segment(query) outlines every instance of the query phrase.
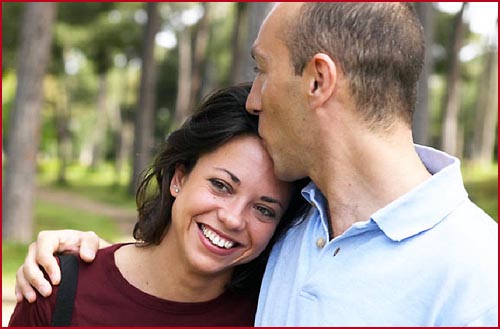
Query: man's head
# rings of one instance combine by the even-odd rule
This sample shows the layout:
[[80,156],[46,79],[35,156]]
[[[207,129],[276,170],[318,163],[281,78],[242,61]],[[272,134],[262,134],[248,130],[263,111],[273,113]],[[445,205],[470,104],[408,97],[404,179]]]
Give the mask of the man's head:
[[276,173],[282,180],[291,180],[310,175],[308,169],[318,158],[313,156],[308,161],[304,156],[304,152],[311,153],[324,135],[315,132],[322,129],[338,129],[342,124],[335,118],[325,119],[327,115],[343,112],[348,108],[352,110],[365,126],[373,130],[383,130],[392,125],[395,119],[411,128],[411,119],[416,96],[416,85],[423,62],[424,50],[422,29],[410,5],[397,3],[281,3],[275,6],[262,25],[252,50],[252,55],[256,62],[257,74],[247,101],[247,110],[260,116],[259,131],[274,162]]
[[316,53],[324,53],[331,57],[345,75],[358,109],[366,120],[375,128],[381,124],[387,124],[397,117],[411,125],[416,96],[416,85],[423,65],[425,48],[422,27],[410,3],[379,2],[361,3],[314,2],[304,4],[284,35],[284,39],[289,51],[295,74],[302,75],[305,66]]
[[305,177],[307,173],[300,167],[293,164],[299,164],[295,159],[300,156],[299,151],[302,147],[298,147],[297,142],[305,143],[302,134],[308,127],[303,126],[309,121],[304,117],[306,105],[302,86],[302,78],[294,73],[287,46],[283,39],[283,33],[289,26],[290,20],[294,18],[298,9],[303,5],[299,3],[285,3],[274,7],[262,25],[257,38],[252,48],[252,56],[255,61],[257,74],[254,80],[246,105],[247,111],[254,114],[259,114],[259,134],[262,138],[273,160],[276,174],[281,180],[293,180]]

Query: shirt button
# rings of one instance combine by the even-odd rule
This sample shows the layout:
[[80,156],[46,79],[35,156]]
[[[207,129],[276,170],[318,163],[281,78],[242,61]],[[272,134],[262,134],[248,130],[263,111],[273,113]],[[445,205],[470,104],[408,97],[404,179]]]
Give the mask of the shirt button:
[[323,238],[321,237],[319,238],[318,238],[316,242],[316,246],[321,249],[325,246],[326,242],[327,241]]
[[336,249],[333,254],[334,257],[339,253],[340,249],[340,247],[336,248]]

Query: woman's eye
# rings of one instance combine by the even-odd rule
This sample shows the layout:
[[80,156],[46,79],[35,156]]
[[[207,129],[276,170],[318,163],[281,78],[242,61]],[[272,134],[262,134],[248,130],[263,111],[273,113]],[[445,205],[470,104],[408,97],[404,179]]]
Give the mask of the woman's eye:
[[223,182],[217,179],[209,179],[210,182],[213,187],[220,192],[230,192],[230,187],[226,184]]
[[273,218],[277,217],[276,216],[275,212],[271,209],[270,208],[258,205],[254,207],[258,212],[267,217]]

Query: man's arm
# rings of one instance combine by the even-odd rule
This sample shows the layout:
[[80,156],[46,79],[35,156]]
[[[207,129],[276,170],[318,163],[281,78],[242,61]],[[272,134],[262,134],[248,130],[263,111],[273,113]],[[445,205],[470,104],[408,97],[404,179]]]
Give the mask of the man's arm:
[[43,274],[39,267],[42,266],[49,276],[52,283],[55,285],[59,284],[61,275],[59,266],[53,254],[59,252],[67,252],[78,254],[85,262],[93,262],[97,249],[102,248],[110,245],[110,243],[99,238],[95,233],[90,231],[86,232],[73,230],[56,230],[52,231],[41,231],[38,235],[37,241],[32,243],[29,247],[25,261],[17,271],[16,276],[15,294],[18,302],[22,301],[23,296],[31,303],[36,300],[35,288],[42,296],[47,297],[52,293],[52,288],[48,281],[44,278]]

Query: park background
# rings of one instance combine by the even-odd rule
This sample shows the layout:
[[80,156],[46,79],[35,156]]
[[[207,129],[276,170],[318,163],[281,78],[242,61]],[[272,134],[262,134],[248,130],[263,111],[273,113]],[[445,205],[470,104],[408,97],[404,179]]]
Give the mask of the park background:
[[[134,183],[168,133],[182,122],[209,91],[226,85],[253,80],[253,66],[249,51],[262,20],[272,3],[244,3],[106,2],[26,3],[2,2],[2,293],[3,301],[2,324],[6,326],[13,304],[15,271],[22,261],[28,245],[39,230],[66,228],[94,231],[109,241],[130,241],[135,218]],[[467,189],[471,198],[497,221],[498,215],[498,50],[497,3],[428,3],[414,3],[424,26],[427,45],[427,58],[419,86],[419,95],[414,121],[414,142],[440,148],[460,158]]]

